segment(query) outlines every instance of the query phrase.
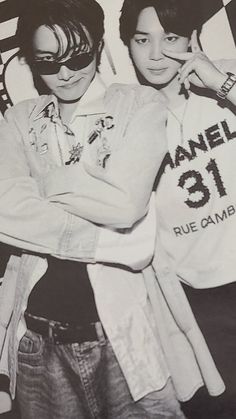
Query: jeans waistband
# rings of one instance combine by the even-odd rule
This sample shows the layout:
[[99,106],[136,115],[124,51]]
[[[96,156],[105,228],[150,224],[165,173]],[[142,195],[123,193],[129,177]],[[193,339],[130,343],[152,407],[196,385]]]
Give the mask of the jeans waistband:
[[80,325],[65,323],[58,321],[51,320],[33,315],[25,311],[25,317],[27,328],[36,333],[40,335],[51,343],[56,344],[66,344],[77,343],[81,344],[85,342],[100,341],[106,339],[106,335],[101,323],[99,322],[91,323],[82,326]]

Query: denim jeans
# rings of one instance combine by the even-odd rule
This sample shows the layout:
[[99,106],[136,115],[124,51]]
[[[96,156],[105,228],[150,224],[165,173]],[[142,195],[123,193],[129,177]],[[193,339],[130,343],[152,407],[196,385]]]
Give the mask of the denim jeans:
[[123,375],[110,344],[104,336],[100,322],[98,324],[98,340],[93,342],[77,343],[62,345],[53,344],[44,339],[40,335],[28,330],[20,342],[18,357],[19,364],[17,382],[17,396],[20,407],[22,419],[136,419],[143,419],[147,418],[154,419],[181,419],[186,418],[181,411],[170,379],[162,390],[151,393],[135,403],[130,393]]

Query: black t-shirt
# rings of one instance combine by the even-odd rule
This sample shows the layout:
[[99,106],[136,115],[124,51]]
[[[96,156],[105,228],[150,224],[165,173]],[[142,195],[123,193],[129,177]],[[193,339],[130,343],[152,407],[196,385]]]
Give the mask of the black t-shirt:
[[21,254],[21,250],[15,248],[9,245],[2,243],[0,243],[0,277],[1,279],[4,275],[9,259],[11,255],[19,255]]
[[50,256],[48,258],[48,270],[33,289],[29,297],[27,311],[31,314],[49,319],[63,322],[74,323],[82,326],[92,322],[98,321],[98,315],[95,303],[93,290],[91,286],[87,271],[87,267],[85,263],[58,259]]

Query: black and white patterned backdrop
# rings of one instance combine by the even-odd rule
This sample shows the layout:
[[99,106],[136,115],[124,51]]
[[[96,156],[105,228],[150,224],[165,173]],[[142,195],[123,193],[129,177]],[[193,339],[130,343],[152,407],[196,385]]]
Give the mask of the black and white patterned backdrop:
[[[17,40],[15,36],[15,32],[18,14],[21,0],[0,0],[0,119],[7,108],[23,99],[38,95],[33,85],[31,75],[26,65],[19,62],[16,56],[17,50]],[[191,1],[198,1],[203,10],[203,28],[201,38],[201,42],[206,53],[213,59],[220,58],[227,58],[236,57],[236,0],[188,0]],[[114,81],[129,82],[133,82],[135,78],[134,73],[130,64],[126,48],[124,47],[119,39],[118,26],[119,11],[122,4],[122,0],[98,0],[105,10],[106,20],[106,47],[103,55],[101,67],[101,72],[105,81],[109,84]]]

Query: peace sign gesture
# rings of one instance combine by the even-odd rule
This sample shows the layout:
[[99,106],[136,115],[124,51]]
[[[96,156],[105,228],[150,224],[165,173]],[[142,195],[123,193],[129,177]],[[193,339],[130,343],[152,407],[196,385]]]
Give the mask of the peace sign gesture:
[[219,89],[226,79],[226,75],[217,69],[213,63],[206,55],[201,49],[197,37],[197,31],[194,29],[191,39],[190,43],[192,52],[188,52],[182,53],[172,52],[166,49],[163,49],[163,54],[171,58],[183,61],[186,61],[183,65],[179,70],[179,80],[180,84],[184,84],[186,89],[190,89],[190,83],[196,86],[201,87],[209,88],[215,91]]

